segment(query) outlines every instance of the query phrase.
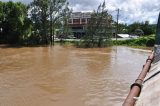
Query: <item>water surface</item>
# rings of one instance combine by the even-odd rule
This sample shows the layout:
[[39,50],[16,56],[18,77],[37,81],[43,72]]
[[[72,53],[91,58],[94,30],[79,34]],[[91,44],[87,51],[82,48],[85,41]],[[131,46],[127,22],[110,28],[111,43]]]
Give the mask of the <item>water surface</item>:
[[0,48],[0,106],[120,106],[124,100],[129,90],[129,86],[135,80],[139,73],[149,53],[145,51],[133,49],[126,47],[116,47],[104,48],[84,49],[76,48],[69,46],[63,46],[57,45],[53,47],[34,47],[12,48]]

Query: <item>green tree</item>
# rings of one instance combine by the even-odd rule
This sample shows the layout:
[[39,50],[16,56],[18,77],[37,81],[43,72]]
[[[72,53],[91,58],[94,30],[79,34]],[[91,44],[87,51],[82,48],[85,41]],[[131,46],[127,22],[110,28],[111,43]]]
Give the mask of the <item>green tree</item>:
[[146,22],[142,23],[141,29],[144,31],[144,35],[150,35],[155,33],[156,26],[155,28],[153,25],[149,24],[149,21],[144,21]]
[[65,32],[67,27],[67,24],[66,23],[70,15],[71,11],[68,7],[69,3],[65,0],[50,0],[49,3],[49,8],[50,12],[49,10],[50,22],[50,41],[51,43],[54,42],[54,36],[53,38],[55,31],[55,29],[54,31],[56,23],[60,22],[58,21],[63,21],[64,24],[62,26],[64,31],[62,32]]
[[3,2],[0,1],[0,43],[2,43],[4,39],[3,40],[2,31],[2,23],[4,15],[3,10]]
[[134,34],[136,29],[140,29],[140,23],[136,22],[134,22],[134,23],[129,25],[128,28],[129,35],[130,34]]
[[30,5],[31,14],[31,18],[33,22],[34,30],[34,31],[38,36],[39,34],[39,39],[41,43],[46,43],[46,44],[50,42],[54,42],[54,36],[53,38],[54,32],[54,31],[56,23],[60,21],[62,17],[68,14],[70,10],[69,10],[68,6],[68,2],[65,1],[67,0],[34,0]]
[[[155,33],[156,25],[153,25],[149,24],[149,21],[146,21],[144,22],[139,23],[141,22],[134,22],[134,23],[129,25],[127,29],[128,29],[128,33],[133,34],[137,34],[137,29],[142,31],[138,31],[138,32],[140,35],[150,35]],[[140,34],[139,32],[143,32],[143,34],[142,33]]]
[[139,29],[136,29],[134,33],[139,36],[145,35],[144,34],[143,30]]
[[119,31],[118,29],[119,33],[123,33],[122,34],[128,33],[128,29],[127,26],[128,28],[127,24],[119,23],[118,28],[119,26]]
[[33,30],[35,35],[32,36],[34,36],[38,35],[37,38],[39,40],[38,42],[43,44],[47,44],[48,42],[48,38],[47,40],[48,36],[47,33],[48,31],[47,30],[49,21],[48,23],[49,12],[48,9],[49,8],[48,4],[48,0],[33,0],[30,5],[31,19],[33,23],[33,28],[34,28]]
[[85,36],[83,41],[84,45],[84,46],[91,47],[100,47],[105,46],[108,41],[109,41],[111,33],[111,29],[112,17],[108,12],[106,9],[105,11],[106,5],[104,0],[103,4],[101,4],[99,5],[97,10],[92,13],[91,18],[87,27],[87,35]]
[[11,2],[2,3],[3,6],[2,11],[3,16],[2,23],[2,30],[3,30],[2,32],[3,38],[6,42],[7,43],[15,44],[16,43],[20,43],[23,39],[24,32],[27,27],[23,27],[25,26],[25,22],[27,18],[27,7],[23,4],[19,2],[13,3],[15,2],[9,1]]

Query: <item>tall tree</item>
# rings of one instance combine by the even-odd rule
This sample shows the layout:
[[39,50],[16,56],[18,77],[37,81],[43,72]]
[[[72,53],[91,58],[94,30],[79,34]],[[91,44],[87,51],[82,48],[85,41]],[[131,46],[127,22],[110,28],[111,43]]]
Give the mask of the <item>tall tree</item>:
[[142,32],[144,33],[139,35],[150,35],[155,33],[156,25],[149,24],[149,21],[147,21],[143,22],[139,23],[141,22],[135,22],[132,24],[128,25],[128,33],[133,34],[137,34],[137,30],[138,28],[138,32]]
[[144,35],[150,35],[155,33],[156,26],[155,28],[153,25],[149,24],[149,21],[144,21],[146,22],[142,23],[141,28],[144,32]]
[[64,11],[64,13],[62,19],[63,33],[63,35],[67,36],[65,37],[69,36],[70,33],[71,35],[71,29],[68,24],[68,19],[70,18],[72,10],[71,11],[68,7],[68,3],[65,8],[66,8]]
[[51,43],[54,42],[54,31],[56,30],[54,30],[56,23],[60,21],[65,21],[63,22],[64,24],[69,17],[71,12],[71,11],[68,7],[69,3],[67,2],[65,1],[67,0],[49,0],[49,8],[50,12],[49,10],[50,22],[50,41]]
[[3,14],[2,23],[2,28],[3,32],[2,30],[4,40],[8,43],[17,43],[21,42],[22,39],[23,41],[23,34],[25,33],[23,33],[26,27],[24,29],[24,23],[27,18],[27,7],[23,4],[19,2],[13,3],[15,2],[10,1],[10,2],[3,3],[3,7],[2,9],[3,13],[1,14]]
[[[41,39],[39,39],[43,41],[42,42],[43,44],[45,40],[45,43],[54,42],[54,37],[53,37],[55,25],[58,20],[59,22],[61,18],[69,13],[68,2],[65,1],[67,0],[35,0],[31,3],[30,7],[31,13],[31,18],[34,24],[34,31],[38,33],[39,34]],[[48,32],[50,33],[47,33]]]
[[0,44],[3,40],[2,31],[2,23],[4,15],[3,10],[3,2],[0,1]]
[[31,19],[34,24],[33,23],[34,28],[34,32],[36,32],[39,36],[39,42],[41,43],[45,43],[47,44],[48,42],[47,37],[48,39],[47,34],[48,20],[47,22],[49,14],[48,11],[49,13],[48,8],[49,8],[48,4],[48,0],[33,0],[33,1],[30,5],[30,12],[31,10],[30,14],[31,12],[30,16],[31,14]]
[[91,18],[87,27],[87,34],[84,39],[86,40],[88,44],[86,45],[88,46],[92,46],[90,47],[94,46],[92,47],[96,46],[100,47],[104,45],[102,44],[107,41],[110,37],[109,37],[111,30],[112,17],[105,8],[106,8],[105,0],[103,3],[99,5],[97,10],[94,10],[94,11],[91,16]]
[[119,23],[118,25],[119,29],[119,33],[128,33],[127,27],[128,28],[127,24]]

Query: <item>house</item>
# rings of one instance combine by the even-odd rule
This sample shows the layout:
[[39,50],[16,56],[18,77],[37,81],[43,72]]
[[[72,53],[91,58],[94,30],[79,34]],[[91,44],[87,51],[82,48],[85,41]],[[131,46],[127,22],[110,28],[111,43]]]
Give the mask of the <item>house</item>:
[[91,17],[91,12],[84,12],[86,13],[80,12],[73,12],[68,20],[68,24],[71,29],[71,30],[73,34],[76,38],[80,38],[85,35],[85,28],[89,22],[89,21]]
[[[73,32],[74,37],[79,38],[84,37],[82,36],[86,35],[86,30],[87,26],[91,19],[91,15],[94,13],[91,12],[73,12],[68,20],[68,26],[70,27],[72,34]],[[102,25],[104,25],[104,26],[102,29],[101,27],[101,32],[99,33],[104,33],[102,30],[104,29],[105,30],[106,28],[108,29],[107,33],[109,34],[113,33],[111,26],[111,24],[107,24],[109,25],[106,27],[106,22],[107,23],[111,23],[113,21],[111,20],[110,21],[108,17],[110,16],[110,18],[112,17],[110,15],[107,15],[107,18],[105,17],[102,18]],[[96,25],[95,23],[93,26]],[[96,24],[96,21],[95,22]]]

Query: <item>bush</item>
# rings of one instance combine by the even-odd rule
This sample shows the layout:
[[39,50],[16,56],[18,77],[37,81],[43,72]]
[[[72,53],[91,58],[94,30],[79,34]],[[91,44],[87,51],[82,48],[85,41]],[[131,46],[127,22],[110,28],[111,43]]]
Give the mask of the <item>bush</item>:
[[146,46],[151,47],[153,47],[155,43],[155,39],[153,38],[151,38],[147,40],[146,45]]
[[155,42],[155,36],[151,35],[150,36],[144,37],[140,37],[136,39],[123,40],[119,40],[116,42],[117,41],[112,41],[112,44],[114,45],[118,44],[116,45],[121,45],[134,46],[145,46],[150,47],[154,46]]
[[83,39],[79,42],[74,43],[76,44],[76,47],[84,48],[88,48],[101,47],[106,47],[112,45],[112,43],[110,39],[100,39],[94,40],[84,39],[86,40]]

